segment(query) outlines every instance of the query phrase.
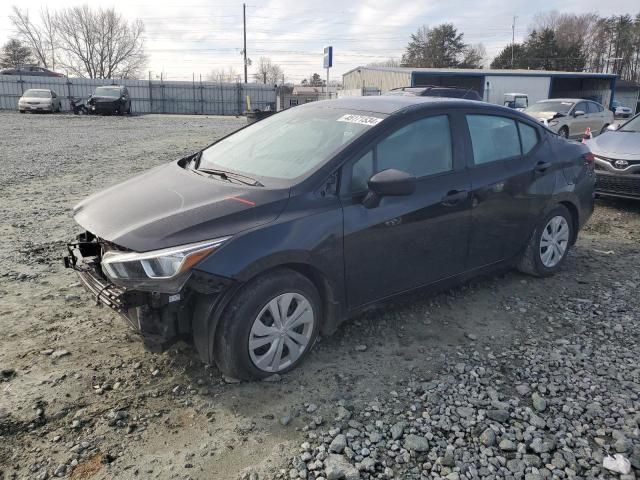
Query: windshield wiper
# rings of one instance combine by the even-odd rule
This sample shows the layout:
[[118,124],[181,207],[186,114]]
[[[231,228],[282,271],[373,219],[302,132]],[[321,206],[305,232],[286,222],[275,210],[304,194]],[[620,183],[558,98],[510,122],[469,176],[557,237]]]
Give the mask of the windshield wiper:
[[[201,169],[197,169],[194,171],[217,176],[226,181],[230,181],[231,182],[235,181],[245,185],[263,187],[264,185],[260,182],[250,177],[233,172],[221,170],[203,168]],[[197,160],[199,161],[199,157]]]

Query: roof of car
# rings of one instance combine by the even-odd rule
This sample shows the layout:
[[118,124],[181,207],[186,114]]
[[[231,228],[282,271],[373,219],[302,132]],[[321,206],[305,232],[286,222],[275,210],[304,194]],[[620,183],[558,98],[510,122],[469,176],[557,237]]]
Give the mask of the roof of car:
[[359,110],[387,114],[391,114],[410,107],[422,106],[426,109],[432,107],[436,107],[443,106],[447,107],[462,106],[484,106],[499,109],[504,108],[499,106],[478,101],[444,97],[436,97],[383,95],[381,96],[355,96],[309,103],[295,108],[299,108],[311,105],[322,106],[334,108],[342,108],[348,110]]
[[568,102],[575,103],[583,101],[587,101],[594,102],[592,101],[594,100],[575,98],[550,98],[552,99],[548,99],[542,100],[536,103],[551,102]]

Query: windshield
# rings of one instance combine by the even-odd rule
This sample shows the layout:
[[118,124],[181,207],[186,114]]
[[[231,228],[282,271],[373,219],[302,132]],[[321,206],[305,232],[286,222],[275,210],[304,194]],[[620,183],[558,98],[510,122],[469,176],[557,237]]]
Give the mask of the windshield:
[[640,132],[640,115],[638,115],[632,119],[622,126],[618,131],[635,132]]
[[574,104],[573,102],[557,101],[553,102],[549,101],[550,102],[540,102],[530,106],[524,111],[529,112],[551,112],[567,114],[571,108]]
[[27,90],[23,95],[24,97],[33,98],[51,98],[51,94],[49,91],[45,90]]
[[95,91],[95,96],[110,97],[119,97],[120,95],[120,90],[119,88],[107,87],[98,87]]
[[343,110],[311,106],[313,107],[295,107],[269,117],[239,131],[204,150],[201,157],[199,170],[228,170],[252,177],[269,177],[279,179],[291,179],[296,178],[320,166],[339,150],[352,142],[370,128],[381,121],[386,116],[378,113],[360,112],[353,113]]

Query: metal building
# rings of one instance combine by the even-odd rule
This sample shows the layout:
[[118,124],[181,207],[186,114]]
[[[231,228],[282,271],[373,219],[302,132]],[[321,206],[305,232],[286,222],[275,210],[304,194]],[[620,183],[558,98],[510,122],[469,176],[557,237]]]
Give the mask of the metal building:
[[582,98],[594,100],[608,107],[615,93],[616,75],[599,73],[526,70],[441,69],[393,67],[357,67],[343,74],[343,88],[347,90],[367,88],[379,88],[383,93],[394,88],[410,86],[451,86],[475,89],[486,102],[497,104],[503,104],[505,93],[520,92],[528,94],[530,104],[548,98]]

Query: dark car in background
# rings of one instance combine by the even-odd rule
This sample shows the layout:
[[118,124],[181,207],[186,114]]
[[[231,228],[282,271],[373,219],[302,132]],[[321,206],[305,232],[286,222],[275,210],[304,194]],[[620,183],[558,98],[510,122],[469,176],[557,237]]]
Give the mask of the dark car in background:
[[87,107],[90,114],[117,114],[122,115],[131,113],[131,101],[128,90],[125,86],[111,85],[113,86],[103,86],[97,87],[93,94],[89,98],[87,102]]
[[640,199],[640,115],[637,115],[618,127],[613,126],[603,134],[591,140],[587,141],[587,145],[595,156],[596,184],[597,193],[604,196],[612,196],[626,198]]
[[444,288],[494,269],[515,266],[531,275],[546,276],[559,271],[581,228],[592,213],[594,184],[593,157],[585,145],[560,138],[530,117],[514,110],[481,102],[408,96],[352,97],[311,103],[275,114],[227,136],[197,153],[155,168],[91,196],[74,207],[74,218],[84,231],[69,246],[65,266],[76,269],[82,282],[98,301],[118,311],[153,349],[160,349],[179,338],[192,342],[204,363],[216,363],[223,373],[234,378],[260,378],[292,369],[309,353],[319,334],[332,334],[341,322],[373,304],[422,288]]
[[24,65],[14,68],[7,68],[0,70],[0,75],[12,75],[35,76],[60,77],[64,77],[64,74],[58,73],[36,65]]
[[432,86],[426,86],[422,87],[402,87],[393,89],[384,94],[387,95],[423,96],[432,97],[439,97],[456,98],[480,101],[482,101],[482,98],[476,90],[470,88],[454,87]]

